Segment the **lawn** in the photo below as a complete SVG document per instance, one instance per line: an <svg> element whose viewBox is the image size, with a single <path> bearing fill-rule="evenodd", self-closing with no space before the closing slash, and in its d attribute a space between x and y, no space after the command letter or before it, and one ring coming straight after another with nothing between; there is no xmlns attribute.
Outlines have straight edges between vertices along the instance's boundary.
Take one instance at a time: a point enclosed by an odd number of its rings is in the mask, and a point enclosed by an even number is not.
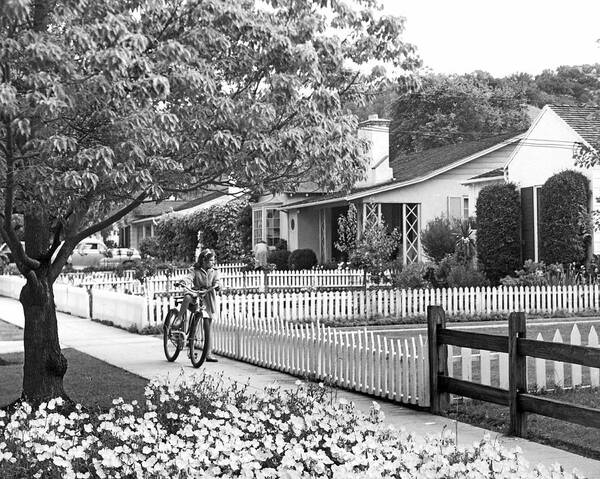
<svg viewBox="0 0 600 479"><path fill-rule="evenodd" d="M23 341L23 330L19 327L12 324L4 321L0 319L0 341Z"/></svg>
<svg viewBox="0 0 600 479"><path fill-rule="evenodd" d="M65 389L71 399L93 409L99 408L104 410L110 407L114 398L122 397L127 401L137 400L144 401L144 388L148 381L141 377L106 363L74 349L67 348L62 351L68 361L68 369L64 379ZM0 386L0 407L7 405L19 397L22 386L23 352L0 354L0 376L2 380Z"/></svg>
<svg viewBox="0 0 600 479"><path fill-rule="evenodd" d="M527 416L527 439L546 444L594 459L600 460L600 430L533 414ZM509 420L509 411L508 407L475 400L466 400L465 402L452 404L446 412L447 416L465 422L498 432L507 432ZM594 408L600 408L600 389L595 389L584 388L576 390L560 390L545 394L544 397Z"/></svg>

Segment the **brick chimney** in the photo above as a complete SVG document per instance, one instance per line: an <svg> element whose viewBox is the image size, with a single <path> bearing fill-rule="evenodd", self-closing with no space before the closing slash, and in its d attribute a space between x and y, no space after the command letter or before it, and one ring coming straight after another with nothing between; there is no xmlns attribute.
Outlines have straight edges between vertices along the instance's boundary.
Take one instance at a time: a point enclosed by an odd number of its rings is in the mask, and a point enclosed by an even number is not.
<svg viewBox="0 0 600 479"><path fill-rule="evenodd" d="M393 176L393 171L389 164L389 128L390 120L384 119L380 119L377 114L371 114L367 120L359 123L358 128L358 132L359 138L363 138L369 140L371 144L371 149L369 153L369 162L366 179L355 186L361 187L370 186L391 180Z"/></svg>

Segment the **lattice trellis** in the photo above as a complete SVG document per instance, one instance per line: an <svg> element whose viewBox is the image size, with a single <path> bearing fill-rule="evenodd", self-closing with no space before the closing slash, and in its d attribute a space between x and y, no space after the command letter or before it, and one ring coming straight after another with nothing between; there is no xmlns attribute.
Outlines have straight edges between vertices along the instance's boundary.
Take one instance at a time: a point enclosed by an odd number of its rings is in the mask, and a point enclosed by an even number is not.
<svg viewBox="0 0 600 479"><path fill-rule="evenodd" d="M321 258L320 259L322 263L326 261L325 255L326 256L327 239L326 234L326 211L322 208L319 212L319 227L320 249L320 254Z"/></svg>
<svg viewBox="0 0 600 479"><path fill-rule="evenodd" d="M380 203L365 203L364 206L365 207L364 212L365 212L364 217L364 230L375 226L379 222L380 214Z"/></svg>
<svg viewBox="0 0 600 479"><path fill-rule="evenodd" d="M405 253L405 259L406 263L413 263L418 261L419 253L419 233L420 229L419 220L419 204L405 204L404 209Z"/></svg>

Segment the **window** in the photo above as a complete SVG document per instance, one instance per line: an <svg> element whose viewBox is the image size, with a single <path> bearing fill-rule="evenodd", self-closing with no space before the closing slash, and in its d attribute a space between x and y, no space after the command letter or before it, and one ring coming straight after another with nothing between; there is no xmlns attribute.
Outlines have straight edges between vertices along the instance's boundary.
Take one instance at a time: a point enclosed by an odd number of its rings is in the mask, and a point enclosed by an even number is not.
<svg viewBox="0 0 600 479"><path fill-rule="evenodd" d="M144 237L151 237L152 235L152 225L145 225L144 228Z"/></svg>
<svg viewBox="0 0 600 479"><path fill-rule="evenodd" d="M463 219L468 219L470 215L469 212L469 198L467 197L463 197Z"/></svg>
<svg viewBox="0 0 600 479"><path fill-rule="evenodd" d="M266 208L262 209L257 209L253 210L253 246L259 241L264 239L269 246L275 246L281 237L280 220L280 213L278 209L270 208Z"/></svg>
<svg viewBox="0 0 600 479"><path fill-rule="evenodd" d="M448 197L447 210L447 214L449 219L462 219L462 197Z"/></svg>
<svg viewBox="0 0 600 479"><path fill-rule="evenodd" d="M263 213L262 209L253 210L253 245L257 244L263 238L263 234L262 227L263 229L262 214Z"/></svg>
<svg viewBox="0 0 600 479"><path fill-rule="evenodd" d="M280 237L280 214L279 210L271 209L266 209L266 238L268 246L273 246L279 241Z"/></svg>

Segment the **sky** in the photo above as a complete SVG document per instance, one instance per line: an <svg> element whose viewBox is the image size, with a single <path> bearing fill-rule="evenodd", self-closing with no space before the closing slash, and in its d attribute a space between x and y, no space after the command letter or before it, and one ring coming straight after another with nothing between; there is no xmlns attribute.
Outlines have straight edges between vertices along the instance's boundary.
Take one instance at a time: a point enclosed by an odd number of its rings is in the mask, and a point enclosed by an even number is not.
<svg viewBox="0 0 600 479"><path fill-rule="evenodd" d="M405 39L416 45L425 66L438 73L466 73L481 69L495 76L505 76L517 72L539 73L545 69L566 65L600 63L600 46L597 42L600 37L600 0L382 0L386 12L407 17Z"/></svg>

